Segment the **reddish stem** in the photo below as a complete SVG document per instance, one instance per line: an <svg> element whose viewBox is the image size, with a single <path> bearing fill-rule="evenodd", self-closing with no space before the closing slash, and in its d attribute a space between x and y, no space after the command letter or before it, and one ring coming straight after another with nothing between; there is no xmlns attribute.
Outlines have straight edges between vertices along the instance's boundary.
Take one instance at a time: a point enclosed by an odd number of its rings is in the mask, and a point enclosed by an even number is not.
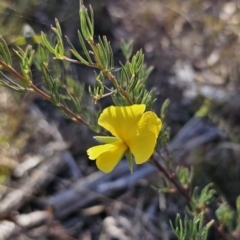
<svg viewBox="0 0 240 240"><path fill-rule="evenodd" d="M191 197L187 191L180 185L175 176L175 174L171 173L170 173L152 156L151 159L151 160L159 171L163 173L168 180L175 186L178 191L188 202L189 204L192 200ZM217 225L215 221L214 220L213 226L216 231L218 234L223 240L227 240L227 237L220 227ZM206 221L209 222L211 219L207 213L205 211L204 216Z"/></svg>
<svg viewBox="0 0 240 240"><path fill-rule="evenodd" d="M39 95L45 99L51 102L52 102L52 100L51 96L41 90L31 83L28 82L23 76L10 66L4 62L5 61L0 60L0 65L1 65L8 71L25 84L29 86L30 90L31 90ZM67 114L77 121L89 128L89 124L79 115L76 114L72 111L60 103L57 107L58 107L64 111Z"/></svg>

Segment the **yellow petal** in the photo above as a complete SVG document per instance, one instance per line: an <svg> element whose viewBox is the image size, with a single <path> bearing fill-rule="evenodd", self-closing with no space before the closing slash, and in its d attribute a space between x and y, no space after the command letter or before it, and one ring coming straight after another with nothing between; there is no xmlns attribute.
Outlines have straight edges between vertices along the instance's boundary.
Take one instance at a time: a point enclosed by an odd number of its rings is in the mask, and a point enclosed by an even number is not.
<svg viewBox="0 0 240 240"><path fill-rule="evenodd" d="M102 154L108 151L108 148L110 144L103 144L105 145L100 145L89 148L87 151L88 156L90 160L94 160Z"/></svg>
<svg viewBox="0 0 240 240"><path fill-rule="evenodd" d="M128 133L135 127L141 118L143 113L144 113L146 106L143 104L138 104L140 105L135 105L123 107L119 107L111 106L105 109L104 110L101 114L98 120L98 124L103 127L114 135L123 140L127 137Z"/></svg>
<svg viewBox="0 0 240 240"><path fill-rule="evenodd" d="M127 149L128 148L124 142L120 141L109 144L106 144L93 147L87 150L88 156L89 154L89 159L93 160L96 159L96 163L98 168L102 171L106 173L108 173L113 170L113 169L121 159L121 158Z"/></svg>
<svg viewBox="0 0 240 240"><path fill-rule="evenodd" d="M147 161L150 157L153 154L156 143L157 138L159 134L162 124L161 120L160 120L154 112L148 111L150 112L145 112L135 128L130 132L127 139L126 138L126 143L131 151L135 158L136 164L141 164Z"/></svg>

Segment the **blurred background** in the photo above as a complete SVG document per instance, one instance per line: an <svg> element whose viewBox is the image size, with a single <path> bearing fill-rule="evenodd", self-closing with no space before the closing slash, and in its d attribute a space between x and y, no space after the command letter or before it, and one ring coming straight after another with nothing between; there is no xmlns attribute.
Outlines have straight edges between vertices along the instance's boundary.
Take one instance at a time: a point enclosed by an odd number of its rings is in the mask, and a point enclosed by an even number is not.
<svg viewBox="0 0 240 240"><path fill-rule="evenodd" d="M126 240L131 239L174 239L169 224L169 219L174 219L177 212L183 213L184 200L177 194L159 194L150 187L162 185L161 178L150 165L144 169L140 167L133 175L129 174L124 163L109 175L103 175L96 170L95 163L87 159L86 149L94 143L92 139L93 133L84 127L64 118L51 104L34 95L13 92L0 87L0 220L0 239L110 239ZM84 0L84 6L92 5L95 16L95 37L105 35L112 44L116 66L123 58L120 49L120 40L134 41L134 52L142 48L148 65L155 66L148 82L148 88L155 88L157 100L154 109L159 113L161 105L165 99L169 98L171 103L167 117L167 123L171 129L171 141L169 145L174 165L194 166L195 172L193 183L202 186L213 181L234 209L236 196L240 195L240 147L240 97L239 93L240 79L240 2L236 0L184 0L180 3L176 0L134 0L130 1ZM79 27L79 0L10 0L0 0L0 32L11 48L22 45L23 31L29 24L37 36L42 31L51 36L50 26L54 25L55 17L59 20L64 34L70 38L74 46L81 51L76 32ZM74 79L83 83L92 84L94 80L93 70L82 66L71 65L70 71ZM33 65L33 75L35 83L40 85L41 77ZM32 39L27 40L37 48L37 43ZM18 64L15 56L13 64ZM110 103L102 102L103 106Z"/></svg>

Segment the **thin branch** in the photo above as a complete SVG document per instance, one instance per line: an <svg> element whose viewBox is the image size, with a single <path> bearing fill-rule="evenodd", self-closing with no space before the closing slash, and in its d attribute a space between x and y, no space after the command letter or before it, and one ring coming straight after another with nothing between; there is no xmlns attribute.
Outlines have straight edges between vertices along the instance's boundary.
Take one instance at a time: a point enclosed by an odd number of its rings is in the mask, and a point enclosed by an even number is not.
<svg viewBox="0 0 240 240"><path fill-rule="evenodd" d="M172 183L177 189L180 194L189 202L191 201L191 198L187 191L179 184L175 177L175 174L172 174L168 173L168 171L152 156L151 159L151 160L159 171L163 173L170 182L172 182Z"/></svg>
<svg viewBox="0 0 240 240"><path fill-rule="evenodd" d="M162 172L169 181L175 186L178 191L188 202L189 204L192 200L191 197L187 191L182 187L176 179L175 174L169 173L168 172L153 156L150 158L151 160L159 171L160 172ZM223 240L227 240L227 237L220 227L219 227L215 221L214 220L213 226L216 231L218 234ZM204 216L206 221L209 222L211 219L207 213L205 212L204 211Z"/></svg>
<svg viewBox="0 0 240 240"><path fill-rule="evenodd" d="M4 62L5 61L0 60L0 65L1 65L8 71L25 84L29 86L30 89L26 89L29 91L31 90L39 95L44 98L44 99L49 101L52 102L52 97L46 93L44 92L33 84L28 82L23 76L10 66ZM71 110L60 103L56 106L58 107L62 110L68 115L70 116L77 121L89 128L89 124L79 115L76 114Z"/></svg>
<svg viewBox="0 0 240 240"><path fill-rule="evenodd" d="M66 57L67 56L64 56L60 59L65 60L72 63L77 64L86 65L80 61ZM90 63L86 66L97 68L97 65L96 64L92 64Z"/></svg>
<svg viewBox="0 0 240 240"><path fill-rule="evenodd" d="M117 88L119 91L124 97L128 102L129 104L133 104L133 103L128 94L127 95L127 91L126 93L117 82L117 81L114 75L112 75L112 74L109 70L106 69L102 71L107 71L106 75L111 82L113 82L117 83Z"/></svg>
<svg viewBox="0 0 240 240"><path fill-rule="evenodd" d="M98 68L102 71L103 71L104 75L105 73L107 77L113 84L122 95L128 102L128 103L132 105L133 103L129 96L121 87L118 83L117 79L115 77L111 72L110 70L105 68L100 62L96 60L97 64L97 68ZM97 56L97 51L95 43L92 41L88 41L88 42L92 49L95 55L93 56Z"/></svg>
<svg viewBox="0 0 240 240"><path fill-rule="evenodd" d="M90 64L87 66L92 67L93 67L98 69L104 72L109 80L113 83L113 84L123 96L128 102L129 104L133 104L133 103L129 96L119 85L114 75L112 75L111 71L107 70L109 69L104 68L104 66L98 63L96 64ZM80 61L63 56L62 59L72 63L79 64L83 64Z"/></svg>

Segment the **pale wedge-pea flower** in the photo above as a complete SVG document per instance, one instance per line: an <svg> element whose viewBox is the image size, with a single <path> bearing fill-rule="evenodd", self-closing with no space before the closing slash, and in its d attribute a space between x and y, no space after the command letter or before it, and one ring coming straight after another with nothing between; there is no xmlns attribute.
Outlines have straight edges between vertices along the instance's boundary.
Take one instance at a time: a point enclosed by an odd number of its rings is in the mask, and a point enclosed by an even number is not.
<svg viewBox="0 0 240 240"><path fill-rule="evenodd" d="M136 105L122 107L110 106L103 110L98 120L98 124L110 132L114 136L108 137L97 136L94 138L105 144L92 147L86 150L90 160L96 160L97 167L103 172L108 173L115 167L127 151L129 149L135 159L136 164L141 164L149 160L154 151L157 139L162 125L161 121L154 112L150 111L144 112L147 106L143 104L134 104Z"/></svg>

